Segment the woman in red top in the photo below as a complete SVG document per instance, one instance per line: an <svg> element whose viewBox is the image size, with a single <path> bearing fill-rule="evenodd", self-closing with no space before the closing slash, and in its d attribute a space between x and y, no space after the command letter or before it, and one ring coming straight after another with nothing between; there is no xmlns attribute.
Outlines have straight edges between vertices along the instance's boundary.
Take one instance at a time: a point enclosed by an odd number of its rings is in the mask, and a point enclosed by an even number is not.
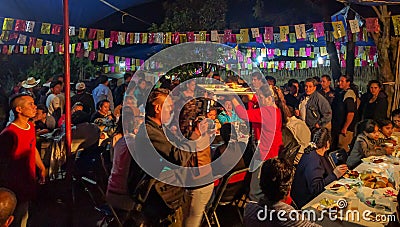
<svg viewBox="0 0 400 227"><path fill-rule="evenodd" d="M276 104L274 96L277 96L276 101L280 101L277 94L267 85L265 85L260 87L259 91L257 92L260 108L247 110L235 99L231 100L239 117L250 122L261 123L261 133L260 142L256 153L253 157L252 163L250 167L254 172L252 175L250 186L250 199L254 201L259 201L259 199L263 197L259 184L259 173L262 162L268 159L273 158L278 156L278 153L282 145L282 120L281 111Z"/></svg>
<svg viewBox="0 0 400 227"><path fill-rule="evenodd" d="M235 98L232 101L235 107L235 110L240 118L247 121L254 123L261 123L261 134L259 146L260 156L255 158L261 160L265 160L271 158L276 157L282 144L282 131L281 133L282 122L281 111L275 103L274 99L273 92L269 86L265 84L265 86L260 87L258 94L258 99L260 104L260 108L246 110Z"/></svg>

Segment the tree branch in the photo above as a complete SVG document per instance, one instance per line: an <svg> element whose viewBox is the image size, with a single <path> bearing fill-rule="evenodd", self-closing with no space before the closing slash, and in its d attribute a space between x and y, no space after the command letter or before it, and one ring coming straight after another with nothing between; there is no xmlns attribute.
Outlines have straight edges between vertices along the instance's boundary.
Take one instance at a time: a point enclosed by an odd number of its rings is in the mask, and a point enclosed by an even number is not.
<svg viewBox="0 0 400 227"><path fill-rule="evenodd" d="M379 19L383 22L382 18L383 19L381 16L381 13L380 12L376 6L372 6L373 9L377 15Z"/></svg>

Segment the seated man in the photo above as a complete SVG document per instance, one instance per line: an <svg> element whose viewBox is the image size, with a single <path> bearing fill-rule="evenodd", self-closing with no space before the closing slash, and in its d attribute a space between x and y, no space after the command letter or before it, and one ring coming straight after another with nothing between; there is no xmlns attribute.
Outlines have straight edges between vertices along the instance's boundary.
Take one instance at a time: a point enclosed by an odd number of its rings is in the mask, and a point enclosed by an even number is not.
<svg viewBox="0 0 400 227"><path fill-rule="evenodd" d="M296 220L291 212L295 212L294 208L284 202L289 194L294 174L294 170L293 166L283 159L276 158L266 160L261 169L260 186L262 191L265 196L258 203L250 201L246 206L244 213L244 222L245 226L250 226L254 227L259 226L321 226L306 220Z"/></svg>
<svg viewBox="0 0 400 227"><path fill-rule="evenodd" d="M89 123L89 115L82 110L78 110L72 114L71 119L72 123L74 126L72 129L72 151L76 151L80 149L88 149L93 147L97 147L100 136L100 130L98 126L92 123Z"/></svg>
<svg viewBox="0 0 400 227"><path fill-rule="evenodd" d="M38 136L50 132L55 128L56 124L55 120L53 116L48 116L48 110L45 105L41 104L40 103L37 107L37 110L36 115L33 119L35 123L35 128L37 137Z"/></svg>
<svg viewBox="0 0 400 227"><path fill-rule="evenodd" d="M4 188L0 188L0 227L8 227L13 222L14 218L13 214L17 203L17 201L16 197L14 193L8 189Z"/></svg>

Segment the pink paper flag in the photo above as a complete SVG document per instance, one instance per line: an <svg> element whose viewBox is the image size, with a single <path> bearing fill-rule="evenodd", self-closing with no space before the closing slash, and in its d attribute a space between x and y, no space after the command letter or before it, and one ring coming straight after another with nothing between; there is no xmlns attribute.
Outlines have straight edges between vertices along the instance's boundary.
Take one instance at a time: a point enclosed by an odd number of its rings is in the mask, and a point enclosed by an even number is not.
<svg viewBox="0 0 400 227"><path fill-rule="evenodd" d="M267 54L268 58L273 58L274 56L275 49L271 48L268 48L267 50Z"/></svg>
<svg viewBox="0 0 400 227"><path fill-rule="evenodd" d="M94 51L90 51L89 58L91 61L95 60L95 52Z"/></svg>
<svg viewBox="0 0 400 227"><path fill-rule="evenodd" d="M232 30L225 30L224 33L224 39L223 37L224 43L226 43L232 42Z"/></svg>
<svg viewBox="0 0 400 227"><path fill-rule="evenodd" d="M258 43L262 43L263 41L262 35L261 34L257 37L256 38L256 42Z"/></svg>
<svg viewBox="0 0 400 227"><path fill-rule="evenodd" d="M187 42L194 42L195 40L194 32L187 32Z"/></svg>
<svg viewBox="0 0 400 227"><path fill-rule="evenodd" d="M114 56L113 55L109 55L109 59L108 63L110 64L114 64L115 60L114 62Z"/></svg>
<svg viewBox="0 0 400 227"><path fill-rule="evenodd" d="M322 22L318 23L315 23L313 24L314 34L316 38L322 37L325 36L324 31L324 23Z"/></svg>
<svg viewBox="0 0 400 227"><path fill-rule="evenodd" d="M306 56L309 57L311 55L312 49L311 47L306 47Z"/></svg>
<svg viewBox="0 0 400 227"><path fill-rule="evenodd" d="M118 42L118 32L116 31L111 31L110 34L110 41L114 42Z"/></svg>
<svg viewBox="0 0 400 227"><path fill-rule="evenodd" d="M274 39L273 32L273 27L265 27L265 29L264 38L265 42L269 42L273 40Z"/></svg>
<svg viewBox="0 0 400 227"><path fill-rule="evenodd" d="M312 60L307 60L307 66L308 68L312 68Z"/></svg>
<svg viewBox="0 0 400 227"><path fill-rule="evenodd" d="M93 49L98 49L99 43L99 41L98 40L94 40L93 43Z"/></svg>

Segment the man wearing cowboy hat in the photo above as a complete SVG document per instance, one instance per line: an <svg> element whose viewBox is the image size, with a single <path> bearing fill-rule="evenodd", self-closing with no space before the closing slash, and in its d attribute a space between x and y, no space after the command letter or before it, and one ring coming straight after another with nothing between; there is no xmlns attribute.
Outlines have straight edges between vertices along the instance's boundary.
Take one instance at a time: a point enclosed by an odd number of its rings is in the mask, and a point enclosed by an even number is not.
<svg viewBox="0 0 400 227"><path fill-rule="evenodd" d="M40 79L37 80L33 77L29 77L21 83L22 87L21 92L25 92L24 91L31 93L31 94L35 100L35 94L33 90L35 86L36 87L40 82Z"/></svg>

